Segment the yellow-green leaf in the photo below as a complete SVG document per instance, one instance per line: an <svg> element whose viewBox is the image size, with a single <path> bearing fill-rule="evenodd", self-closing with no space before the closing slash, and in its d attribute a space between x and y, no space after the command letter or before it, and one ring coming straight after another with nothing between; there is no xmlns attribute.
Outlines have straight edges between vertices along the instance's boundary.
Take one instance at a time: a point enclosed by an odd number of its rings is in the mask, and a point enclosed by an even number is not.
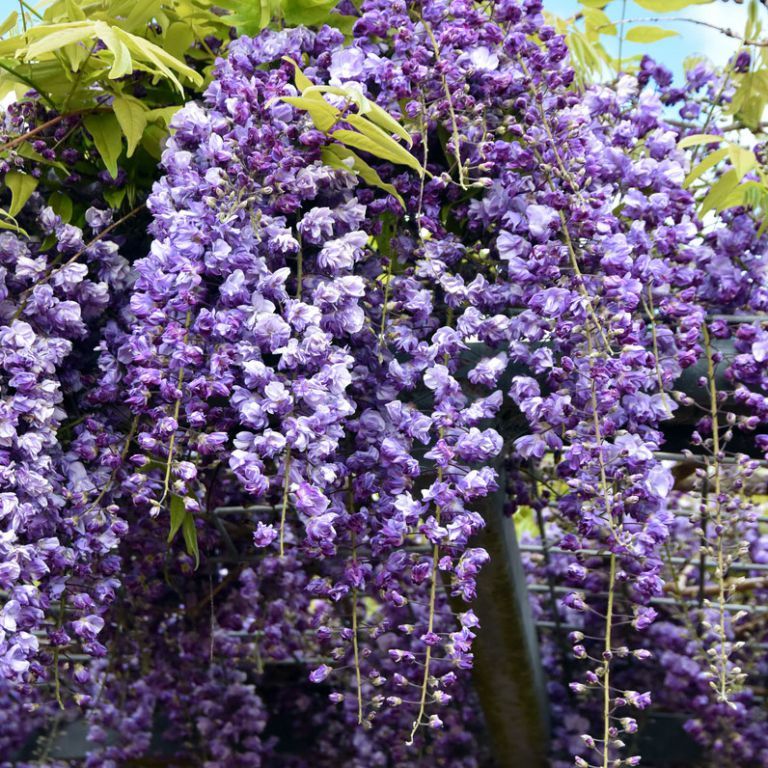
<svg viewBox="0 0 768 768"><path fill-rule="evenodd" d="M725 210L732 207L743 206L748 206L754 203L756 199L759 200L765 191L763 187L756 182L752 181L748 181L740 184L730 192L721 205L721 209Z"/></svg>
<svg viewBox="0 0 768 768"><path fill-rule="evenodd" d="M728 156L736 172L739 182L748 173L753 170L758 166L758 161L753 151L737 144L728 144Z"/></svg>
<svg viewBox="0 0 768 768"><path fill-rule="evenodd" d="M288 24L293 25L315 26L328 22L331 17L330 10L338 4L338 0L281 0L281 10Z"/></svg>
<svg viewBox="0 0 768 768"><path fill-rule="evenodd" d="M728 153L728 148L724 147L711 153L700 163L693 168L687 176L684 182L685 187L690 186L693 182L718 163L727 157Z"/></svg>
<svg viewBox="0 0 768 768"><path fill-rule="evenodd" d="M714 184L702 204L700 215L704 216L708 211L713 210L717 212L724 210L724 204L728 197L734 190L739 182L737 175L735 170L729 170Z"/></svg>
<svg viewBox="0 0 768 768"><path fill-rule="evenodd" d="M318 93L314 95L297 97L281 97L283 101L295 107L308 112L314 124L320 131L327 132L335 125L339 118L340 112L323 99Z"/></svg>
<svg viewBox="0 0 768 768"><path fill-rule="evenodd" d="M102 193L105 200L113 210L118 210L126 197L127 192L126 187L118 187L120 188L105 189Z"/></svg>
<svg viewBox="0 0 768 768"><path fill-rule="evenodd" d="M89 47L79 42L77 43L72 43L63 47L60 52L68 62L72 72L79 72L80 68L89 59Z"/></svg>
<svg viewBox="0 0 768 768"><path fill-rule="evenodd" d="M410 148L413 144L413 140L408 132L398 121L382 108L373 102L369 102L370 108L366 114L370 119L373 122L389 133L393 133L399 136L407 143Z"/></svg>
<svg viewBox="0 0 768 768"><path fill-rule="evenodd" d="M21 210L38 185L38 180L32 176L18 171L9 171L5 177L5 184L11 192L11 202L8 212L11 217L15 217Z"/></svg>
<svg viewBox="0 0 768 768"><path fill-rule="evenodd" d="M348 83L342 86L312 85L302 88L303 95L307 96L328 93L341 96L357 106L359 115L364 116L387 132L396 134L404 140L411 147L413 142L410 134L385 110L367 98L357 84Z"/></svg>
<svg viewBox="0 0 768 768"><path fill-rule="evenodd" d="M66 14L66 18L70 20L82 20L86 19L86 15L84 11L76 0L65 0Z"/></svg>
<svg viewBox="0 0 768 768"><path fill-rule="evenodd" d="M300 92L303 92L314 85L304 74L297 62L291 58L286 56L282 58L294 67L294 78L296 85Z"/></svg>
<svg viewBox="0 0 768 768"><path fill-rule="evenodd" d="M598 34L617 35L617 27L611 20L604 11L593 8L585 8L583 14L588 32L593 30Z"/></svg>
<svg viewBox="0 0 768 768"><path fill-rule="evenodd" d="M129 74L133 71L133 64L130 52L126 45L120 40L111 27L101 22L98 22L97 34L112 55L113 59L112 67L108 75L110 79L117 79L125 76Z"/></svg>
<svg viewBox="0 0 768 768"><path fill-rule="evenodd" d="M360 133L342 129L334 132L332 136L343 143L349 146L366 151L382 159L411 167L423 176L424 170L416 158L380 128L359 115L348 115L344 119Z"/></svg>
<svg viewBox="0 0 768 768"><path fill-rule="evenodd" d="M29 236L27 232L16 223L15 219L6 211L0 208L0 229L14 231L28 238Z"/></svg>
<svg viewBox="0 0 768 768"><path fill-rule="evenodd" d="M177 105L176 106L153 109L145 111L145 115L148 122L160 122L166 125L169 125L172 118L181 108L181 106Z"/></svg>
<svg viewBox="0 0 768 768"><path fill-rule="evenodd" d="M94 34L95 22L75 22L53 25L46 25L31 28L27 34L37 39L27 47L23 57L25 61L31 61L46 53L58 50L69 44L92 38Z"/></svg>
<svg viewBox="0 0 768 768"><path fill-rule="evenodd" d="M167 131L161 127L156 123L150 123L147 127L144 132L141 143L143 148L149 155L157 160L161 159L163 142L167 135Z"/></svg>
<svg viewBox="0 0 768 768"><path fill-rule="evenodd" d="M713 134L695 134L684 138L678 143L678 147L682 149L703 144L719 143L725 140L722 136Z"/></svg>
<svg viewBox="0 0 768 768"><path fill-rule="evenodd" d="M97 150L101 156L106 167L112 177L116 179L118 170L117 161L122 150L121 129L114 114L88 115L84 120L85 127L91 135Z"/></svg>
<svg viewBox="0 0 768 768"><path fill-rule="evenodd" d="M401 205L405 207L404 200L393 185L383 181L377 171L350 149L339 144L335 144L322 149L322 159L329 166L355 172L369 185L379 188L395 197Z"/></svg>
<svg viewBox="0 0 768 768"><path fill-rule="evenodd" d="M127 157L131 157L142 136L147 123L146 111L138 100L126 97L119 96L114 98L113 107L119 124L127 140Z"/></svg>
<svg viewBox="0 0 768 768"><path fill-rule="evenodd" d="M16 26L18 19L18 13L14 10L0 25L0 36L5 34Z"/></svg>
<svg viewBox="0 0 768 768"><path fill-rule="evenodd" d="M630 42L641 43L653 43L671 37L679 36L678 32L651 25L638 25L629 29L626 35L626 40Z"/></svg>
<svg viewBox="0 0 768 768"><path fill-rule="evenodd" d="M658 13L662 13L679 11L685 8L695 5L709 4L713 0L635 0L636 4L644 9Z"/></svg>

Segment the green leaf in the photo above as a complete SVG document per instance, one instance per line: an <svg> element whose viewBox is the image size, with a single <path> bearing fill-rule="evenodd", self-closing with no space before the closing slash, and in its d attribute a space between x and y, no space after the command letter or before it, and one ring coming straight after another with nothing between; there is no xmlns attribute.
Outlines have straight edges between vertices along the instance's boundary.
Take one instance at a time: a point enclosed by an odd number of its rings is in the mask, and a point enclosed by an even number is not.
<svg viewBox="0 0 768 768"><path fill-rule="evenodd" d="M155 123L148 125L144 132L141 143L142 147L149 155L157 160L161 159L163 142L167 136L167 131Z"/></svg>
<svg viewBox="0 0 768 768"><path fill-rule="evenodd" d="M639 25L631 28L627 33L625 39L630 42L641 43L653 43L671 37L680 36L677 32L656 26L646 25Z"/></svg>
<svg viewBox="0 0 768 768"><path fill-rule="evenodd" d="M173 71L175 71L184 76L197 85L202 85L202 77L193 69L158 46L145 39L138 37L116 27L113 27L115 33L118 37L129 49L135 56L154 64L158 71L173 83L179 92L183 95L183 87Z"/></svg>
<svg viewBox="0 0 768 768"><path fill-rule="evenodd" d="M691 6L696 5L709 4L713 0L635 0L636 4L644 9L658 13L663 13L679 11Z"/></svg>
<svg viewBox="0 0 768 768"><path fill-rule="evenodd" d="M60 216L63 222L67 223L71 220L73 211L73 204L71 198L61 192L56 191L48 198L48 202L55 213Z"/></svg>
<svg viewBox="0 0 768 768"><path fill-rule="evenodd" d="M724 204L728 197L738 185L739 181L735 170L729 170L714 184L702 204L700 215L703 217L708 211L713 210L717 212L724 210Z"/></svg>
<svg viewBox="0 0 768 768"><path fill-rule="evenodd" d="M260 19L259 23L261 29L265 29L269 24L272 17L272 3L268 0L259 0L260 14Z"/></svg>
<svg viewBox="0 0 768 768"><path fill-rule="evenodd" d="M9 213L2 209L0 209L0 229L14 231L28 238L29 236L25 230L19 226L15 220Z"/></svg>
<svg viewBox="0 0 768 768"><path fill-rule="evenodd" d="M418 160L380 128L359 115L347 115L344 119L360 133L343 129L334 131L331 135L337 140L349 146L366 151L382 159L398 164L405 165L417 171L420 175L424 175L424 170Z"/></svg>
<svg viewBox="0 0 768 768"><path fill-rule="evenodd" d="M132 3L132 8L124 23L121 26L128 31L133 31L139 27L139 31L145 27L150 20L154 17L159 5L158 0L138 0Z"/></svg>
<svg viewBox="0 0 768 768"><path fill-rule="evenodd" d="M324 100L320 94L297 97L281 97L281 100L299 109L307 111L316 127L322 132L327 133L338 121L340 114L339 110L333 107Z"/></svg>
<svg viewBox="0 0 768 768"><path fill-rule="evenodd" d="M245 3L241 2L231 5L236 11L227 17L228 21L236 27L240 33L255 35L268 26L280 5L280 0L254 0Z"/></svg>
<svg viewBox="0 0 768 768"><path fill-rule="evenodd" d="M192 47L195 40L195 35L193 30L188 23L181 21L177 21L170 25L164 37L163 48L177 59L182 60L188 50Z"/></svg>
<svg viewBox="0 0 768 768"><path fill-rule="evenodd" d="M85 127L92 137L97 150L101 156L106 167L112 177L116 179L118 170L117 162L122 150L121 130L116 117L112 114L88 115L84 120Z"/></svg>
<svg viewBox="0 0 768 768"><path fill-rule="evenodd" d="M289 25L315 26L325 23L331 15L330 11L338 4L338 0L282 0L281 9L286 21Z"/></svg>
<svg viewBox="0 0 768 768"><path fill-rule="evenodd" d="M200 560L197 536L197 532L193 515L187 512L183 520L182 527L182 531L186 547L187 553L195 558L195 568L199 567Z"/></svg>
<svg viewBox="0 0 768 768"><path fill-rule="evenodd" d="M726 111L734 115L736 119L745 123L752 131L757 131L768 101L768 69L762 68L755 71L750 71L736 77L739 85Z"/></svg>
<svg viewBox="0 0 768 768"><path fill-rule="evenodd" d="M688 187L697 179L718 163L727 157L728 153L728 148L724 147L711 153L700 163L692 169L685 179L684 186Z"/></svg>
<svg viewBox="0 0 768 768"><path fill-rule="evenodd" d="M695 134L684 138L678 142L678 147L682 149L703 144L719 143L724 141L723 136L712 134Z"/></svg>
<svg viewBox="0 0 768 768"><path fill-rule="evenodd" d="M395 197L405 209L405 202L394 186L383 181L377 171L350 149L339 144L335 144L322 149L323 162L332 167L349 171L353 170L358 173L363 180L371 186L379 188Z"/></svg>
<svg viewBox="0 0 768 768"><path fill-rule="evenodd" d="M185 506L183 497L173 494L170 496L170 528L167 542L171 543L181 527L187 515L187 511Z"/></svg>
<svg viewBox="0 0 768 768"><path fill-rule="evenodd" d="M354 26L358 19L358 17L350 15L346 15L338 13L330 13L326 22L327 25L334 27L343 33L348 42L351 40Z"/></svg>
<svg viewBox="0 0 768 768"><path fill-rule="evenodd" d="M33 176L17 171L9 171L5 177L5 184L11 192L12 197L8 212L11 217L15 217L20 212L27 201L38 185L38 180Z"/></svg>
<svg viewBox="0 0 768 768"><path fill-rule="evenodd" d="M126 196L126 187L119 187L121 188L105 189L102 193L106 201L113 210L119 209L123 202Z"/></svg>
<svg viewBox="0 0 768 768"><path fill-rule="evenodd" d="M120 96L114 98L113 107L119 124L127 140L127 157L131 157L142 136L147 123L146 111L138 100Z"/></svg>

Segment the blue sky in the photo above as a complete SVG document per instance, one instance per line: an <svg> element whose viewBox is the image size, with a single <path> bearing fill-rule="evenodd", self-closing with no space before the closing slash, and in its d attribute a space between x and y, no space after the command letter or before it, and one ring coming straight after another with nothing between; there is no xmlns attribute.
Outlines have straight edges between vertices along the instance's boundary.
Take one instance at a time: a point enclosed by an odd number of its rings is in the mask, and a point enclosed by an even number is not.
<svg viewBox="0 0 768 768"><path fill-rule="evenodd" d="M725 63L736 47L737 41L718 32L690 23L670 21L672 18L683 17L698 19L720 27L728 28L742 35L747 16L747 3L739 5L733 1L716 0L709 4L690 7L682 11L660 15L664 22L646 22L680 32L680 36L645 45L624 43L625 55L648 53L674 70L677 76L682 73L682 63L686 57L696 54L704 54L717 65ZM571 16L581 8L577 0L544 0L545 9L564 17ZM660 16L636 6L632 0L627 0L626 19L645 19ZM614 20L620 19L622 3L614 0L607 9L608 15ZM760 9L764 22L768 22L768 12L761 4ZM607 45L616 40L607 36L603 38Z"/></svg>

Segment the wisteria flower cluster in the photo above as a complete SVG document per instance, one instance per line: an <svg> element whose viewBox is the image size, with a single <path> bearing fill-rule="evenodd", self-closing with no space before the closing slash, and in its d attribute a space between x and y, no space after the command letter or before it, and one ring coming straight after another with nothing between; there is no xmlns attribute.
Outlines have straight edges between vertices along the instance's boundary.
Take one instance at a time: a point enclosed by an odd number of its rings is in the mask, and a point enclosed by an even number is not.
<svg viewBox="0 0 768 768"><path fill-rule="evenodd" d="M65 222L35 192L24 211L27 234L0 234L1 499L0 654L8 711L42 713L3 738L13 747L59 707L65 724L82 713L89 723L88 766L117 766L157 752L200 766L309 765L387 765L485 766L483 728L469 680L480 620L471 606L488 554L474 539L484 525L479 504L502 487L518 521L528 509L541 523L523 539L534 616L566 634L541 637L554 721L553 758L592 768L637 765L638 713L653 704L688 713L686 730L725 765L768 765L763 722L750 682L765 666L740 638L766 635L750 608L736 612L734 568L765 561L766 538L749 498L760 486L768 406L765 237L751 214L734 208L704 226L686 181L692 158L677 142L710 118L698 105L730 98L727 80L699 64L678 89L664 69L645 59L638 74L580 92L563 41L545 21L541 1L368 0L339 9L355 18L349 37L331 26L273 30L232 41L203 98L177 112L149 200L151 246L141 252L144 233L120 238L98 187L81 229ZM662 451L679 450L672 424L684 431L691 470L684 478ZM285 721L307 723L306 743L285 736ZM756 602L766 587L746 566Z"/></svg>

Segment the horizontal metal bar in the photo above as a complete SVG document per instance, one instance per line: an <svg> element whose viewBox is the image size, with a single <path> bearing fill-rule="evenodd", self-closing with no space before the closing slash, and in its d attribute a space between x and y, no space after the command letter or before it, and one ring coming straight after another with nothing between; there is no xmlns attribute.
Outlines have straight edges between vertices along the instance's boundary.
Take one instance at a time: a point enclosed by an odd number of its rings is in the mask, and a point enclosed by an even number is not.
<svg viewBox="0 0 768 768"><path fill-rule="evenodd" d="M653 605L662 605L679 606L681 602L693 608L699 608L701 607L697 598L692 596L688 599L682 600L670 597L659 597L651 598L649 602ZM731 603L726 603L726 610L733 612L743 611L747 611L751 614L768 614L768 606ZM556 586L552 589L558 594L570 594L574 592L583 592L578 588L573 588L560 586ZM528 591L534 593L547 593L550 591L548 586L535 584L528 587ZM606 597L609 595L605 592L589 593L597 597Z"/></svg>
<svg viewBox="0 0 768 768"><path fill-rule="evenodd" d="M583 555L587 557L609 557L611 553L606 551L592 549L568 550L558 547L548 546L547 551L552 554ZM737 562L729 566L728 571L749 572L747 571L768 572L768 564ZM522 553L535 554L544 554L543 546L538 545L520 545L519 549ZM700 564L680 557L673 557L665 562L674 565L690 565L698 568ZM707 567L712 568L717 564L713 561L706 563Z"/></svg>
<svg viewBox="0 0 768 768"><path fill-rule="evenodd" d="M254 505L250 506L221 506L213 509L213 515L219 515L262 512L276 512L277 508L272 505Z"/></svg>
<svg viewBox="0 0 768 768"><path fill-rule="evenodd" d="M654 451L652 455L661 460L665 460L692 463L698 464L703 467L708 466L712 466L715 462L714 458L702 454L679 452ZM739 458L735 456L723 456L718 463L721 464L734 465L740 462ZM764 460L756 459L746 456L747 460L751 463L759 466L768 467L768 461Z"/></svg>
<svg viewBox="0 0 768 768"><path fill-rule="evenodd" d="M741 323L768 322L768 315L764 314L750 314L738 315L716 314L706 315L706 319L710 321L719 321L736 324Z"/></svg>

